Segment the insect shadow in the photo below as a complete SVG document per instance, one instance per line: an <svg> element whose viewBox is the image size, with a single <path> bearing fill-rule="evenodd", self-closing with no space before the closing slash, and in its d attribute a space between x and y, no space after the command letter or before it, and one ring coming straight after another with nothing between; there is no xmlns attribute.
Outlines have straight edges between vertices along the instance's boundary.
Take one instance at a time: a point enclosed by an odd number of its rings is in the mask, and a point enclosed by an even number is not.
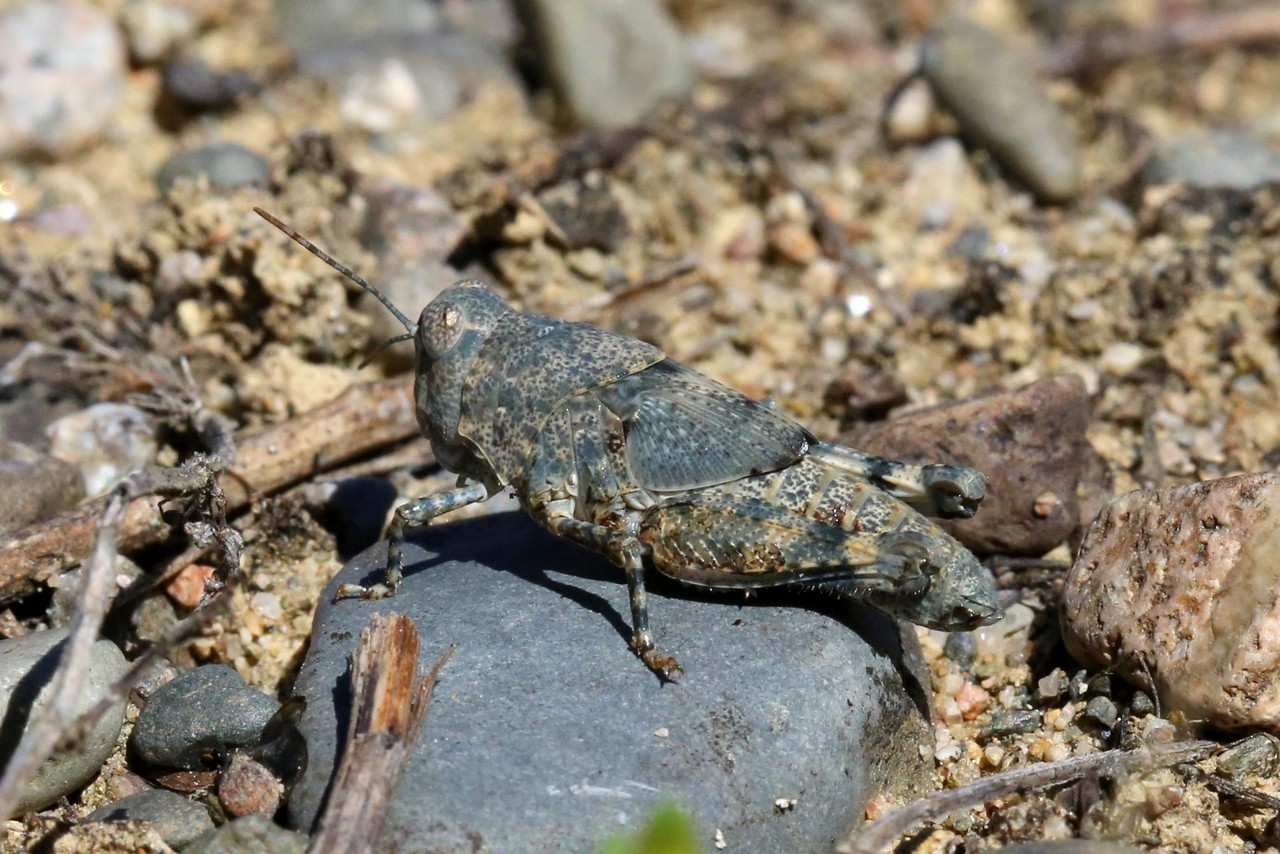
<svg viewBox="0 0 1280 854"><path fill-rule="evenodd" d="M418 595L429 597L444 584L456 582L449 575L476 567L503 574L554 593L577 606L602 617L624 641L631 637L631 627L626 615L625 579L621 570L601 556L546 531L522 512L513 511L433 525L414 531L407 539L405 582L410 590L426 575L430 580ZM904 625L875 608L827 591L788 586L752 590L749 598L739 591L693 587L655 573L650 584L658 599L653 613L662 620L662 599L680 599L707 603L711 607L746 609L768 607L806 610L824 615L861 637L877 654L891 660L915 706L928 719L928 694L917 678L919 649L913 634L904 638ZM378 578L382 567L381 548L363 559L368 569L361 580ZM603 583L621 588L615 597L575 585L574 579ZM518 596L507 601L523 601Z"/></svg>

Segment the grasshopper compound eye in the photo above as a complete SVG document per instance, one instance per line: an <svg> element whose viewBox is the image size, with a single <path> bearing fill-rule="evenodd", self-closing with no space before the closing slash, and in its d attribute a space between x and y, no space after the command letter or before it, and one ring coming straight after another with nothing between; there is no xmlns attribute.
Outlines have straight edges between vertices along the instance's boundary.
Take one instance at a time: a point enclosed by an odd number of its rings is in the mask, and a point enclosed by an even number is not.
<svg viewBox="0 0 1280 854"><path fill-rule="evenodd" d="M419 321L418 330L419 339L427 354L434 358L439 358L453 348L462 336L464 325L461 311L455 306L447 303L439 304L434 303L427 306L423 311Z"/></svg>

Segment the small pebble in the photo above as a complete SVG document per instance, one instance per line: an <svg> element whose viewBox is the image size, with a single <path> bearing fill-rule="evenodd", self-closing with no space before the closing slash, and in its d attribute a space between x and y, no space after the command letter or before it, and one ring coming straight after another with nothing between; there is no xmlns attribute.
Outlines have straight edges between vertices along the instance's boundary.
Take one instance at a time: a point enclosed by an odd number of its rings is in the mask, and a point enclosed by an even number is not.
<svg viewBox="0 0 1280 854"><path fill-rule="evenodd" d="M1130 713L1137 718L1156 713L1155 705L1151 698L1146 692L1139 690L1135 690L1130 702Z"/></svg>
<svg viewBox="0 0 1280 854"><path fill-rule="evenodd" d="M1049 97L1044 88L1015 52L994 34L961 17L952 17L929 32L921 45L921 68L940 103L955 117L964 134L989 151L1006 170L1022 182L1042 201L1053 203L1067 202L1079 192L1081 183L1081 157L1075 129L1069 117Z"/></svg>
<svg viewBox="0 0 1280 854"><path fill-rule="evenodd" d="M204 595L207 581L213 576L216 571L214 567L203 564L191 564L179 572L165 587L165 591L174 603L185 608L193 608L199 604Z"/></svg>
<svg viewBox="0 0 1280 854"><path fill-rule="evenodd" d="M61 645L68 635L66 630L47 630L0 641L0 718L5 722L0 731L0 757L9 757L31 722L41 716L49 706L52 681L60 656ZM113 750L124 719L125 702L121 699L113 703L75 750L57 751L44 762L19 799L14 815L45 808L62 797L71 794L96 776ZM93 646L88 674L76 706L80 712L97 704L126 672L128 664L120 650L110 641L100 640Z"/></svg>
<svg viewBox="0 0 1280 854"><path fill-rule="evenodd" d="M209 767L231 748L252 746L258 742L264 727L277 710L278 704L270 697L248 686L234 669L225 665L204 665L179 676L156 691L140 714L131 737L131 743L138 756L147 762L167 768L200 769Z"/></svg>
<svg viewBox="0 0 1280 854"><path fill-rule="evenodd" d="M1103 728L1109 730L1114 726L1118 719L1119 713L1115 703L1107 697L1097 696L1090 699L1087 703L1083 715L1086 718L1093 721Z"/></svg>
<svg viewBox="0 0 1280 854"><path fill-rule="evenodd" d="M1068 684L1068 694L1071 700L1078 700L1085 696L1089 690L1089 681L1088 672L1084 670L1078 670L1071 678Z"/></svg>
<svg viewBox="0 0 1280 854"><path fill-rule="evenodd" d="M167 193L179 179L192 178L203 175L207 178L211 188L218 190L228 190L245 186L266 186L269 182L269 165L266 159L236 143L228 142L215 142L196 149L176 153L162 164L156 175L156 183L161 192Z"/></svg>
<svg viewBox="0 0 1280 854"><path fill-rule="evenodd" d="M1159 145L1143 169L1142 178L1147 185L1177 182L1193 187L1247 189L1266 183L1280 181L1280 149L1252 132L1238 129L1218 129L1165 141Z"/></svg>
<svg viewBox="0 0 1280 854"><path fill-rule="evenodd" d="M65 156L94 142L111 123L121 103L127 74L126 47L113 21L102 11L86 3L29 2L12 4L0 16L0 159L22 154L36 154L55 158Z"/></svg>
<svg viewBox="0 0 1280 854"><path fill-rule="evenodd" d="M104 494L128 475L152 463L157 450L155 429L148 415L136 406L114 403L99 403L81 411L65 416L50 424L46 431L51 441L50 455L77 466L83 478L85 493L90 498Z"/></svg>
<svg viewBox="0 0 1280 854"><path fill-rule="evenodd" d="M993 713L990 721L979 733L978 738L984 741L1009 735L1030 733L1035 731L1041 726L1042 716L1037 710L998 710Z"/></svg>
<svg viewBox="0 0 1280 854"><path fill-rule="evenodd" d="M167 844L176 849L180 849L214 826L207 809L202 805L174 792L161 789L149 789L128 796L95 810L83 819L83 823L139 821L148 822Z"/></svg>
<svg viewBox="0 0 1280 854"><path fill-rule="evenodd" d="M1052 672L1037 682L1037 699L1042 702L1051 702L1057 700L1066 692L1068 685L1068 680L1062 668L1055 668Z"/></svg>
<svg viewBox="0 0 1280 854"><path fill-rule="evenodd" d="M270 819L279 809L284 793L284 787L281 781L265 766L241 752L237 751L220 777L218 785L218 798L226 812L233 817L256 815Z"/></svg>
<svg viewBox="0 0 1280 854"><path fill-rule="evenodd" d="M903 205L918 218L920 229L928 231L946 229L951 223L961 198L962 185L968 165L963 146L955 137L943 137L918 149L913 155L910 174L903 189Z"/></svg>
<svg viewBox="0 0 1280 854"><path fill-rule="evenodd" d="M972 632L954 632L949 634L943 648L944 654L959 667L966 670L972 666L978 654L978 643Z"/></svg>
<svg viewBox="0 0 1280 854"><path fill-rule="evenodd" d="M157 0L128 0L119 11L120 24L126 38L130 55L135 62L145 65L156 63L168 56L195 34L198 22L189 10L181 6Z"/></svg>
<svg viewBox="0 0 1280 854"><path fill-rule="evenodd" d="M1235 743L1217 757L1217 767L1220 773L1232 780L1239 781L1251 776L1274 777L1280 770L1280 739L1269 733L1255 733Z"/></svg>
<svg viewBox="0 0 1280 854"><path fill-rule="evenodd" d="M195 112L215 111L232 106L242 98L256 93L262 87L248 72L238 69L213 69L203 62L192 60L180 60L166 64L162 77L162 90L164 95L183 108Z"/></svg>

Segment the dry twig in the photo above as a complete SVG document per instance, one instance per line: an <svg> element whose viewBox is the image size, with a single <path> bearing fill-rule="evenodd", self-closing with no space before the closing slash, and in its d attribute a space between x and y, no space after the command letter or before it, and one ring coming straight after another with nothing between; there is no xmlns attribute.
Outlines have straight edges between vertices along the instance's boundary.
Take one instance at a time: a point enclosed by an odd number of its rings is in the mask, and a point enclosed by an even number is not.
<svg viewBox="0 0 1280 854"><path fill-rule="evenodd" d="M1218 743L1209 741L1186 741L1160 747L1140 748L1124 751L1108 751L1020 768L980 779L958 789L943 791L911 804L851 833L838 848L839 854L876 854L892 846L915 825L929 821L935 821L957 811L976 807L984 803L1020 792L1069 782L1089 774L1115 775L1196 760L1222 747Z"/></svg>
<svg viewBox="0 0 1280 854"><path fill-rule="evenodd" d="M418 434L412 398L402 379L355 386L330 403L300 417L254 435L239 437L235 463L217 480L225 494L225 512L233 513L258 495L269 494L384 445ZM103 498L0 538L0 605L34 592L45 579L82 561L91 549L96 525L110 499ZM118 546L126 554L162 541L170 534L170 526L161 519L153 498L139 497L123 508ZM197 480L203 473L193 464L188 473Z"/></svg>
<svg viewBox="0 0 1280 854"><path fill-rule="evenodd" d="M426 715L437 676L455 648L451 645L426 676L419 676L417 665L420 639L412 620L402 614L374 615L369 626L363 630L352 661L353 711L346 747L336 773L329 800L309 849L311 853L366 850L376 837Z"/></svg>
<svg viewBox="0 0 1280 854"><path fill-rule="evenodd" d="M1058 76L1071 76L1111 66L1132 58L1192 51L1209 52L1228 46L1258 46L1280 42L1280 5L1269 2L1247 7L1173 16L1150 28L1098 33L1062 40L1053 45L1040 57L1039 66L1043 72Z"/></svg>

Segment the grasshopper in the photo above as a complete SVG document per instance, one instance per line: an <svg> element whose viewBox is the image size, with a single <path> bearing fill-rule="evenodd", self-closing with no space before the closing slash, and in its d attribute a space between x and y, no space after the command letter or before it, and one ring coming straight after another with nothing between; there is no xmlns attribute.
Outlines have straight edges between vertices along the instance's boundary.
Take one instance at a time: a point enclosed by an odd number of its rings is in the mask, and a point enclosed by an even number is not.
<svg viewBox="0 0 1280 854"><path fill-rule="evenodd" d="M342 585L334 598L378 599L393 595L402 577L402 546L407 529L512 487L525 511L547 529L606 556L626 572L635 653L655 673L668 680L683 670L674 658L656 649L650 628L645 583L647 568L699 587L748 589L793 585L834 591L871 604L894 617L952 632L992 623L1001 615L992 578L969 551L926 517L971 517L985 494L985 477L974 469L948 465L909 465L819 440L785 414L681 365L650 344L588 325L518 312L480 281L462 280L437 295L413 323L374 287L264 210L254 210L323 261L373 294L408 330L391 342L413 339L416 351L415 398L417 419L441 464L458 475L457 487L401 505L389 527L385 580L372 586Z"/></svg>

